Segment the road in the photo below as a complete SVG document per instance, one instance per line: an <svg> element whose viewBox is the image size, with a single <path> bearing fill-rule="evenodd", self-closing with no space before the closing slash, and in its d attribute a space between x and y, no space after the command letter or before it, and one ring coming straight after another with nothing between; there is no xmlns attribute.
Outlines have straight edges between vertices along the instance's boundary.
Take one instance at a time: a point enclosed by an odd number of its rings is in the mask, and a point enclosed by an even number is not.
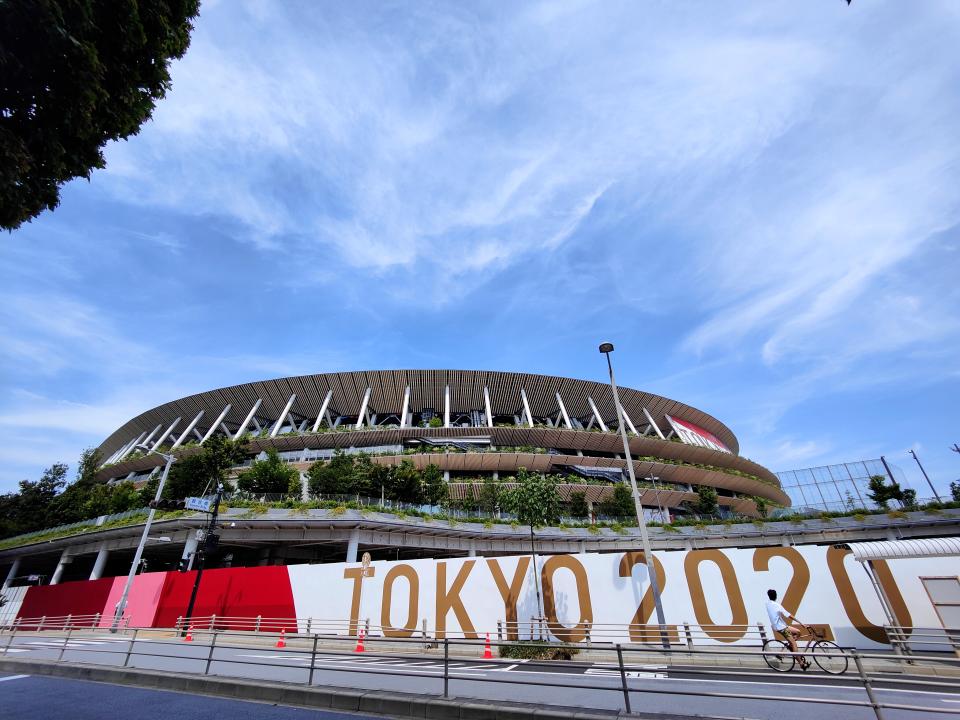
<svg viewBox="0 0 960 720"><path fill-rule="evenodd" d="M231 700L57 678L0 675L0 720L22 720L28 718L69 718L73 720L101 720L105 717L145 718L175 718L179 720L208 720L212 718L229 718L233 720L362 720L371 716L294 708L242 701Z"/></svg>
<svg viewBox="0 0 960 720"><path fill-rule="evenodd" d="M632 667L628 678L632 707L635 711L793 720L807 720L811 714L829 713L832 720L874 720L872 708L794 701L801 698L863 702L867 697L856 675L833 676L744 670L719 678L702 667L690 665L648 665ZM211 650L204 636L191 644L174 639L130 639L99 634L75 634L64 644L64 637L18 635L8 652L34 658L56 659L62 651L64 660L133 667L203 674L209 661L209 674L304 684L309 678L310 655L295 648L277 649L264 644L251 646L218 645ZM616 665L602 664L534 666L522 661L450 659L449 696L509 702L515 701L571 708L624 709L621 681ZM317 651L313 685L441 695L443 691L443 660L433 656L385 657L379 654ZM895 681L879 682L876 690L879 702L912 705L934 709L960 711L960 687L919 692ZM949 718L939 713L886 709L887 719ZM777 700L697 696L690 693L732 693L751 696L774 696Z"/></svg>

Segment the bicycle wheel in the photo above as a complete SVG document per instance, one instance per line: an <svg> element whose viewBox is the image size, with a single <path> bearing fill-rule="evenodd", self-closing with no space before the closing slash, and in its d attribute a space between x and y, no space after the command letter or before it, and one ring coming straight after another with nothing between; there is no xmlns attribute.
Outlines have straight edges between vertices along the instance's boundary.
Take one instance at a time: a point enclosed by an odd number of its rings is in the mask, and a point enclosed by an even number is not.
<svg viewBox="0 0 960 720"><path fill-rule="evenodd" d="M795 657L790 648L785 642L774 639L769 639L764 642L762 651L765 662L772 669L779 672L789 672L793 667L795 663Z"/></svg>
<svg viewBox="0 0 960 720"><path fill-rule="evenodd" d="M815 663L825 672L831 674L843 674L848 669L848 657L839 646L832 642L828 641L817 641L812 648L812 653Z"/></svg>

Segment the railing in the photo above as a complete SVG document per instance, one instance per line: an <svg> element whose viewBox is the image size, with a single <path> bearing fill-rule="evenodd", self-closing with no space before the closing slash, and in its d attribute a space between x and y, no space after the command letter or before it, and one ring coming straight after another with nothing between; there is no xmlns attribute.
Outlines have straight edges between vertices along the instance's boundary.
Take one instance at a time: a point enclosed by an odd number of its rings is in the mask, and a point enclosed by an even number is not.
<svg viewBox="0 0 960 720"><path fill-rule="evenodd" d="M29 630L37 632L45 630L67 630L83 628L95 628L99 626L102 616L99 612L95 614L73 614L54 616L43 616L30 618L18 617L12 620L10 624L0 627L0 629L15 631ZM125 621L129 625L129 617Z"/></svg>
<svg viewBox="0 0 960 720"><path fill-rule="evenodd" d="M500 657L509 657L518 644L493 640L443 638L426 651L420 638L368 638L363 663L353 660L357 638L329 637L319 633L293 633L277 636L277 651L263 656L263 632L204 630L195 626L191 634L192 645L182 645L177 631L146 628L125 629L105 647L90 642L89 630L79 637L83 645L71 645L76 629L69 627L62 640L49 637L43 649L57 652L56 662L77 663L91 662L114 666L165 669L174 657L179 672L192 671L205 676L252 677L250 667L284 668L284 682L329 685L328 678L315 683L317 671L343 677L385 674L420 678L419 688L425 689L431 677L437 684L432 695L450 697L450 682L459 684L458 697L471 697L470 683L489 683L512 686L511 698L523 703L525 687L557 688L558 700L562 688L578 690L578 702L595 699L581 691L617 694L626 713L631 713L634 696L666 695L723 700L797 702L824 705L872 708L878 720L884 720L884 709L959 714L960 709L882 700L878 694L888 682L900 692L955 692L960 674L960 659L914 655L908 668L903 658L888 654L861 653L850 648L822 655L852 660L850 674L806 673L822 688L862 689L863 697L825 697L826 692L811 694L776 681L768 694L748 692L745 686L770 681L773 672L763 668L761 651L756 648L663 650L654 646L643 648L618 643L589 651L595 656L588 660L551 661L531 659L522 664L523 674L514 676L502 660L489 668L502 672L461 673L465 658L477 658L489 648L496 648ZM696 676L715 681L736 679L729 689L715 690L702 683L642 683L643 675L649 675L651 660L669 674L677 661L696 666ZM527 644L523 647L567 652L570 657L584 650L580 646L558 643ZM9 632L3 651L37 636L15 629ZM483 671L482 660L472 660L471 669ZM472 696L485 698L488 694L483 687ZM244 649L257 649L261 655L237 652ZM938 672L920 672L936 667ZM677 669L677 675L692 671ZM736 664L737 658L750 661Z"/></svg>

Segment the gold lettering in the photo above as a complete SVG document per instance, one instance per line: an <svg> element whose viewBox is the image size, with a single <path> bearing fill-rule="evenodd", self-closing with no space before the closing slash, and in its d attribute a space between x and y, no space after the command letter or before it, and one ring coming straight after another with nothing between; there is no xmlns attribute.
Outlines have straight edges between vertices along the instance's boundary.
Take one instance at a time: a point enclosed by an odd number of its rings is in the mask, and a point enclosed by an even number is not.
<svg viewBox="0 0 960 720"><path fill-rule="evenodd" d="M577 643L585 639L589 628L593 621L593 613L587 577L583 565L571 555L553 555L545 562L541 571L544 605L548 626L552 634L563 642ZM558 619L553 581L553 574L562 567L573 572L576 584L580 617L578 624L570 628L561 624Z"/></svg>
<svg viewBox="0 0 960 720"><path fill-rule="evenodd" d="M827 563L845 612L852 625L864 636L878 643L890 643L883 627L875 625L867 619L855 592L844 563L845 557L852 552L844 548L830 547L827 551ZM872 561L875 574L892 606L893 613L899 625L906 628L905 633L909 636L912 632L912 618L886 562L882 560Z"/></svg>
<svg viewBox="0 0 960 720"><path fill-rule="evenodd" d="M452 609L466 638L475 639L479 637L472 623L460 597L460 593L476 561L470 560L463 563L449 591L446 587L447 562L438 562L436 566L436 635L438 639L446 638L446 615Z"/></svg>
<svg viewBox="0 0 960 720"><path fill-rule="evenodd" d="M344 568L344 579L353 579L353 584L350 615L349 633L352 637L357 635L361 596L361 587L363 579L363 567ZM375 567L370 566L368 578L375 575Z"/></svg>
<svg viewBox="0 0 960 720"><path fill-rule="evenodd" d="M386 637L411 637L417 629L419 602L419 578L417 572L411 565L401 564L391 567L384 580L381 614L381 626ZM398 628L392 626L391 613L393 584L398 577L406 578L409 587L407 620L403 626Z"/></svg>
<svg viewBox="0 0 960 720"><path fill-rule="evenodd" d="M737 642L745 636L748 619L743 599L732 563L720 550L699 550L689 552L684 559L684 569L697 622L709 637L720 642L727 643ZM718 625L713 622L708 609L699 572L699 565L705 561L713 562L720 570L723 584L732 613L732 625Z"/></svg>
<svg viewBox="0 0 960 720"><path fill-rule="evenodd" d="M659 625L652 625L648 624L655 607L652 585L648 583L647 587L629 625L629 636L631 642L658 642L660 638ZM619 562L619 576L626 578L632 577L633 568L638 565L646 567L646 561L644 551L626 552ZM658 589L662 597L666 584L666 573L658 557L653 557ZM673 625L666 628L668 637L671 641L679 641L677 626Z"/></svg>
<svg viewBox="0 0 960 720"><path fill-rule="evenodd" d="M518 614L517 605L521 589L530 564L530 556L519 557L511 583L507 584L501 567L496 559L487 559L487 563L502 598L505 610L507 631L507 639L511 641L518 641Z"/></svg>

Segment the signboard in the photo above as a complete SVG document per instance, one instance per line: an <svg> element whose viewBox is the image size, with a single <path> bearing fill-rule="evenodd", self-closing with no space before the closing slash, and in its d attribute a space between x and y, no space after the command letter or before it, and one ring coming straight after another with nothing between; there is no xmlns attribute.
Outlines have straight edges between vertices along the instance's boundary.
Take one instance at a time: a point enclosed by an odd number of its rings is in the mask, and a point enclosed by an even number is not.
<svg viewBox="0 0 960 720"><path fill-rule="evenodd" d="M205 512L211 512L212 500L207 498L193 497L189 497L185 499L185 508L189 510L193 510Z"/></svg>
<svg viewBox="0 0 960 720"><path fill-rule="evenodd" d="M666 418L674 431L681 440L688 444L705 447L727 453L731 453L730 449L718 438L708 431L692 423L666 415Z"/></svg>

